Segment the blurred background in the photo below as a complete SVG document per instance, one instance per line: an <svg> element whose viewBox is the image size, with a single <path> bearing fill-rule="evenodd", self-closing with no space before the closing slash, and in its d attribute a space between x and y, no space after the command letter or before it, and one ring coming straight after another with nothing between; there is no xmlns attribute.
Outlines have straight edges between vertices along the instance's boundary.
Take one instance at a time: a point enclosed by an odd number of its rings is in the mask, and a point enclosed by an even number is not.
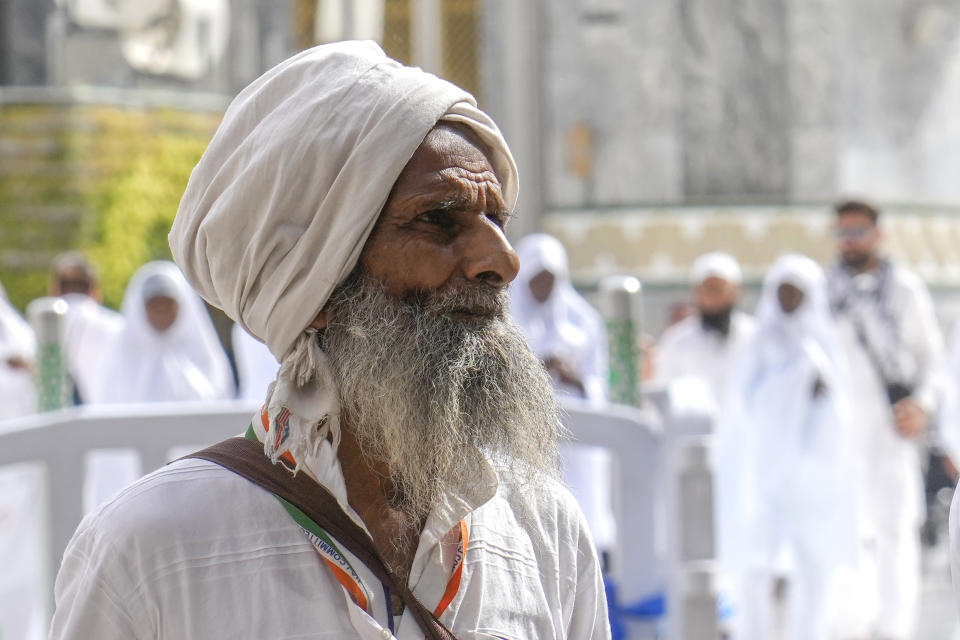
<svg viewBox="0 0 960 640"><path fill-rule="evenodd" d="M755 282L776 255L793 249L827 262L831 255L829 203L842 194L868 197L884 205L890 252L918 272L931 286L945 324L958 313L960 276L960 179L960 109L960 5L950 0L777 0L763 3L738 0L558 0L549 2L482 0L2 0L0 18L0 262L9 296L18 308L45 291L51 257L64 249L82 248L101 267L106 304L117 307L130 274L146 260L167 256L165 236L187 177L230 98L248 82L293 52L320 42L353 38L378 39L390 55L448 78L473 92L504 130L521 166L523 185L515 236L540 228L561 238L568 250L574 282L588 290L601 275L625 271L643 278L650 328L658 329L670 301L682 294L692 259L708 250L723 249L739 257L749 282Z"/></svg>
<svg viewBox="0 0 960 640"><path fill-rule="evenodd" d="M698 256L714 250L735 255L744 272L744 308L753 308L764 273L783 252L802 252L827 267L835 258L833 203L845 197L866 198L883 208L884 251L927 283L945 334L960 316L960 4L954 0L219 0L0 0L0 280L12 305L23 312L30 301L49 294L52 259L66 250L80 250L99 268L104 306L118 310L133 273L150 260L169 259L167 235L186 181L235 93L288 55L319 43L350 39L376 39L390 56L440 75L471 91L501 127L518 161L522 185L512 238L543 230L565 246L573 285L591 301L598 302L598 282L613 273L636 277L642 285L641 326L650 337L660 334L676 304L690 300L690 268ZM920 640L949 638L956 624L943 537L925 551ZM231 354L228 319L212 312L225 348Z"/></svg>

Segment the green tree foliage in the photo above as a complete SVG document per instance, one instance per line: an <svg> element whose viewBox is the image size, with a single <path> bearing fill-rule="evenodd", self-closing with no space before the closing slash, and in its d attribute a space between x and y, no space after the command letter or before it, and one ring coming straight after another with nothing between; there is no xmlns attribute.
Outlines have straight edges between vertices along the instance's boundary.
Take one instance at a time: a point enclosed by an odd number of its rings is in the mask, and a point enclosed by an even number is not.
<svg viewBox="0 0 960 640"><path fill-rule="evenodd" d="M115 308L120 306L126 284L135 270L147 260L170 258L166 237L193 166L197 163L219 120L219 114L173 109L53 104L0 106L0 279L12 302L20 308L47 292L50 261L58 252L80 248L100 268L105 303Z"/></svg>

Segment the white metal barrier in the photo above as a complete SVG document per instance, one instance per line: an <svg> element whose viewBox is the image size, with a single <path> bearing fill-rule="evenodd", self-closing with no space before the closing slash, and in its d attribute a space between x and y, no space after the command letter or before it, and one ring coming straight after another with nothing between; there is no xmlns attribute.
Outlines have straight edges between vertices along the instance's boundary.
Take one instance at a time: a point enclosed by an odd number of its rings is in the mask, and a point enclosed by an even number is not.
<svg viewBox="0 0 960 640"><path fill-rule="evenodd" d="M37 505L45 528L44 591L52 601L52 585L63 551L83 515L85 460L90 452L103 449L131 449L139 454L143 473L148 473L168 462L175 451L200 447L243 432L258 408L247 403L148 405L80 407L0 423L0 468L25 463L40 463L44 499ZM618 581L623 601L634 601L663 591L668 582L664 538L667 533L664 518L665 445L658 412L615 405L601 409L573 400L564 401L565 423L575 442L604 447L614 453L612 497L617 528L616 543L610 558L610 574Z"/></svg>
<svg viewBox="0 0 960 640"><path fill-rule="evenodd" d="M96 407L79 407L0 422L0 469L12 465L39 463L42 470L43 499L36 505L45 530L45 542L43 587L52 602L52 584L65 547L83 516L83 493L87 453L99 449L131 449L139 454L142 471L147 473L169 462L172 453L185 448L200 448L244 431L257 408L249 403L224 402L218 403L136 405L116 405Z"/></svg>

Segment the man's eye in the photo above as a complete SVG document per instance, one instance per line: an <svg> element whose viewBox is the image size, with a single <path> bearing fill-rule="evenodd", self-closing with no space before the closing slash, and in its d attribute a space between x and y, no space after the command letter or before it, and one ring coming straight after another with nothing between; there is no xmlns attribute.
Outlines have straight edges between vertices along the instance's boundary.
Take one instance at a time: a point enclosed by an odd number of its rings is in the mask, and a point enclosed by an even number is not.
<svg viewBox="0 0 960 640"><path fill-rule="evenodd" d="M502 229L506 226L507 223L510 218L510 214L498 213L492 213L487 216L492 222Z"/></svg>
<svg viewBox="0 0 960 640"><path fill-rule="evenodd" d="M454 225L454 221L448 212L440 210L432 210L420 214L417 219L422 222L446 230L452 229Z"/></svg>

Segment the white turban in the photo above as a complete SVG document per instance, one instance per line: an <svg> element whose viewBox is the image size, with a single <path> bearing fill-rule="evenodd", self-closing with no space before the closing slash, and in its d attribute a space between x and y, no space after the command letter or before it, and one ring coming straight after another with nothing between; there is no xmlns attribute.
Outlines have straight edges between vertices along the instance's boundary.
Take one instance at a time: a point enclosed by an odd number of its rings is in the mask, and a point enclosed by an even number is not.
<svg viewBox="0 0 960 640"><path fill-rule="evenodd" d="M169 237L174 258L198 293L264 342L281 362L291 353L336 286L351 272L398 176L429 131L440 121L466 124L489 149L491 163L502 185L503 196L509 208L515 205L518 187L516 165L495 123L479 109L470 93L419 69L406 67L391 59L373 42L341 42L309 49L279 64L249 85L233 100L203 157L193 170ZM333 414L332 398L315 396L307 400L288 399L293 390L272 389L268 406L289 408L292 412ZM323 415L302 415L311 428ZM277 386L287 383L282 366Z"/></svg>

